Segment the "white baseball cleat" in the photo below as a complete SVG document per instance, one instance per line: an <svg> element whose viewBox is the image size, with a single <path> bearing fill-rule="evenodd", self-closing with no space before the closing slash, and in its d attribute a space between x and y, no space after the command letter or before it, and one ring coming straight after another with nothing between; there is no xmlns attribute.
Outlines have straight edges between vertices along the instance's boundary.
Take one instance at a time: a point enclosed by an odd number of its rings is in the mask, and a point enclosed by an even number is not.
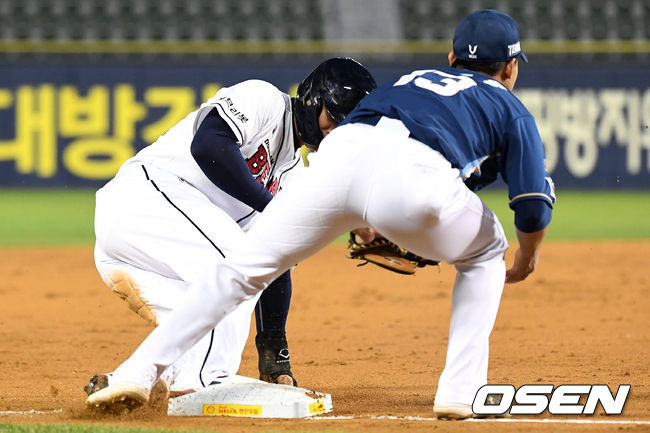
<svg viewBox="0 0 650 433"><path fill-rule="evenodd" d="M88 407L106 412L118 414L127 413L134 409L144 405L149 401L150 391L132 383L119 383L117 384L111 384L95 392L88 396L86 403Z"/></svg>
<svg viewBox="0 0 650 433"><path fill-rule="evenodd" d="M472 405L459 403L435 404L434 402L434 413L437 418L447 420L460 420L470 418L505 418L511 416L509 410L502 414L484 415L478 415L473 412ZM486 404L491 405L497 405L501 402L502 396L497 394L490 394L486 399Z"/></svg>
<svg viewBox="0 0 650 433"><path fill-rule="evenodd" d="M472 410L472 406L468 404L452 403L445 404L434 404L433 410L435 415L438 419L451 420L459 420L464 419L471 418L475 416Z"/></svg>

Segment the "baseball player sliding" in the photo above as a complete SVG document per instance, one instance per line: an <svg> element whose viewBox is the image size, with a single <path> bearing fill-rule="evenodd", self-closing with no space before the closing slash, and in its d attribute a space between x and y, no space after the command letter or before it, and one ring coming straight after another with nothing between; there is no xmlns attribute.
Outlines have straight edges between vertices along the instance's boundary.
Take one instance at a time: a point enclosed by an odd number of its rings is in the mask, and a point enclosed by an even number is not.
<svg viewBox="0 0 650 433"><path fill-rule="evenodd" d="M191 288L183 304L149 335L132 356L116 369L110 385L87 398L88 405L110 408L122 400L134 406L145 403L160 373L239 305L256 298L267 285L293 265L320 250L343 232L367 225L415 254L433 260L443 260L456 267L446 364L439 380L433 410L439 418L455 419L473 416L471 406L478 389L487 382L489 337L495 321L504 283L522 281L535 269L555 199L553 185L544 167L544 151L533 117L511 92L517 79L519 60L527 60L521 49L517 24L507 15L490 9L469 14L457 27L449 60L451 67L415 71L371 92L325 140L297 181L277 195L234 250L201 275L201 281ZM507 271L503 255L508 246L499 220L473 191L493 182L499 174L507 184L519 245L513 263Z"/></svg>
<svg viewBox="0 0 650 433"><path fill-rule="evenodd" d="M131 309L154 325L162 325L189 294L189 288L202 282L201 276L243 241L243 233L251 227L258 213L264 209L293 169L301 166L300 145L316 148L324 136L351 111L360 99L377 86L364 66L349 58L333 58L322 63L299 85L297 98L292 99L269 83L258 80L246 81L221 90L149 146L124 163L115 177L96 193L95 229L96 233L95 261L98 271L109 288L125 300ZM289 269L276 277L262 297L258 294L243 302L224 320L194 343L184 356L164 371L165 386L170 383L173 392L182 393L207 386L221 376L236 374L249 331L251 313L255 307L260 377L270 382L293 385L285 327L292 289ZM84 389L90 395L110 384L110 374L97 374Z"/></svg>

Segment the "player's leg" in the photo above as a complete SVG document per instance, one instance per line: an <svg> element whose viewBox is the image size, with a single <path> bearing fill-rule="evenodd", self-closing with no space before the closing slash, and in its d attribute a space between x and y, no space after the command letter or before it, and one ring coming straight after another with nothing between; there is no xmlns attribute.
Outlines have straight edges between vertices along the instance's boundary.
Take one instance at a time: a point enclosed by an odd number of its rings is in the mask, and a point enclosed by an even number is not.
<svg viewBox="0 0 650 433"><path fill-rule="evenodd" d="M467 189L446 160L423 145L409 139L399 143L401 153L388 163L380 158L374 161L378 168L368 199L367 222L389 239L424 257L451 262L458 270L454 288L448 352L446 366L441 376L436 397L436 405L459 403L470 406L477 390L487 382L489 336L495 321L505 278L505 264L503 256L508 245L498 220L476 195ZM386 142L381 140L376 147L379 153ZM397 173L394 168L396 163L403 167Z"/></svg>
<svg viewBox="0 0 650 433"><path fill-rule="evenodd" d="M175 176L138 164L133 164L121 169L119 175L96 193L95 229L97 241L109 259L130 264L141 269L150 270L167 277L184 281L191 281L193 275L200 273L205 263L212 263L215 257L223 257L225 251L237 244L243 234L241 228L224 212L215 206L200 192Z"/></svg>
<svg viewBox="0 0 650 433"><path fill-rule="evenodd" d="M449 333L449 339L445 367L439 379L434 408L438 416L456 417L471 416L471 406L478 389L487 383L489 351L489 337L496 319L505 278L505 263L501 254L484 261L476 260L456 263L457 275L454 285Z"/></svg>
<svg viewBox="0 0 650 433"><path fill-rule="evenodd" d="M242 235L241 230L230 217L216 207L202 194L176 177L163 175L150 168L147 173L139 166L132 166L123 171L97 194L96 225L97 240L96 257L98 269L107 282L118 281L115 275L127 275L120 279L123 294L133 285L134 290L127 299L144 304L140 312L147 310L150 317L165 313L176 307L183 299L191 282L208 266L237 243ZM218 329L211 331L202 342L192 349L195 353L184 358L183 367L175 370L180 372L178 387L199 387L212 381L214 376L237 373L242 352L249 330L250 318L254 302L241 304L241 311L224 320ZM113 290L121 290L115 284ZM128 279L132 283L124 284Z"/></svg>
<svg viewBox="0 0 650 433"><path fill-rule="evenodd" d="M230 253L226 261L220 261L204 273L201 281L194 285L184 303L171 314L170 319L154 330L127 361L116 370L116 375L121 382L127 382L148 389L161 371L186 351L196 340L224 317L243 300L252 298L272 281L302 260L317 252L342 233L363 225L362 209L365 201L362 197L372 176L364 171L373 169L363 164L368 148L350 148L342 138L331 150L323 145L309 167L291 187L279 192L256 221L237 248Z"/></svg>
<svg viewBox="0 0 650 433"><path fill-rule="evenodd" d="M287 271L271 283L262 293L255 307L255 318L256 330L255 343L258 355L258 369L260 379L272 383L297 386L297 382L291 370L289 346L286 333L286 324L291 302L292 290L291 273ZM246 221L242 227L245 232L252 227L260 214L256 214L254 218Z"/></svg>
<svg viewBox="0 0 650 433"><path fill-rule="evenodd" d="M439 416L451 416L458 417L471 416L471 404L478 389L487 382L489 347L489 337L495 322L505 279L505 263L503 255L507 247L507 242L497 219L475 194L467 191L469 196L463 207L455 211L438 213L438 223L427 230L423 230L420 237L413 238L402 233L392 233L390 228L379 224L377 229L406 248L417 250L424 256L436 259L443 258L455 265L457 273L454 285L446 364L440 379L436 395L435 409Z"/></svg>
<svg viewBox="0 0 650 433"><path fill-rule="evenodd" d="M188 288L188 283L184 281L166 277L151 271L138 268L125 263L112 260L105 255L98 244L95 249L96 263L100 275L108 287L123 300L127 303L128 307L151 325L156 326L165 320L174 307L180 303ZM201 378L204 372L201 368L206 356L210 351L214 334L214 330L199 341L180 359L166 371L163 377L168 384L172 384L172 390L177 391L199 388ZM231 374L237 371L236 365Z"/></svg>

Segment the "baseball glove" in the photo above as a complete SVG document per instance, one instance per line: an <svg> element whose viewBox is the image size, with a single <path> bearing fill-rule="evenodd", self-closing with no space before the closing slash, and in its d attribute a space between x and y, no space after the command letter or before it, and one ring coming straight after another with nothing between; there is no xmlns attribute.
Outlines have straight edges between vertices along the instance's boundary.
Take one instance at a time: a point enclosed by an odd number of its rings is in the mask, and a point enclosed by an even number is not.
<svg viewBox="0 0 650 433"><path fill-rule="evenodd" d="M429 265L439 265L438 261L426 259L413 253L382 237L376 238L370 242L366 243L357 243L354 233L350 232L350 236L348 244L348 258L363 260L365 261L357 266L362 266L368 263L372 263L385 269L401 274L411 275L415 273L418 267L423 267Z"/></svg>

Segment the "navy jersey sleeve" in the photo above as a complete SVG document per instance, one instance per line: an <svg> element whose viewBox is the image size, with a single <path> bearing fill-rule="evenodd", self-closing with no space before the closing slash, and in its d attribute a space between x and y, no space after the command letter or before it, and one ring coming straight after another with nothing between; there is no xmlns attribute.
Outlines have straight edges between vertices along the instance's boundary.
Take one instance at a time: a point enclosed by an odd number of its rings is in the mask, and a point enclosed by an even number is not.
<svg viewBox="0 0 650 433"><path fill-rule="evenodd" d="M513 209L515 213L515 225L521 232L528 233L536 232L545 228L551 222L552 210L547 201L540 199L530 199L528 200L520 200L513 205Z"/></svg>
<svg viewBox="0 0 650 433"><path fill-rule="evenodd" d="M239 149L235 135L230 128L213 108L202 122L197 131L191 144L191 154L205 175L217 186L225 192L254 209L261 212L273 197L252 175Z"/></svg>
<svg viewBox="0 0 650 433"><path fill-rule="evenodd" d="M555 201L554 187L550 176L545 169L545 160L544 149L534 119L530 116L523 116L510 121L505 138L506 142L504 166L502 170L502 174L508 186L510 204L511 209L519 201L533 198L545 200L552 207Z"/></svg>
<svg viewBox="0 0 650 433"><path fill-rule="evenodd" d="M518 229L528 233L540 230L547 226L551 218L551 210L555 201L555 196L553 183L544 166L544 149L536 125L532 116L522 116L510 122L506 136L505 160L502 174L508 186L509 200L509 205L515 212L515 224ZM522 203L530 200L532 203Z"/></svg>

